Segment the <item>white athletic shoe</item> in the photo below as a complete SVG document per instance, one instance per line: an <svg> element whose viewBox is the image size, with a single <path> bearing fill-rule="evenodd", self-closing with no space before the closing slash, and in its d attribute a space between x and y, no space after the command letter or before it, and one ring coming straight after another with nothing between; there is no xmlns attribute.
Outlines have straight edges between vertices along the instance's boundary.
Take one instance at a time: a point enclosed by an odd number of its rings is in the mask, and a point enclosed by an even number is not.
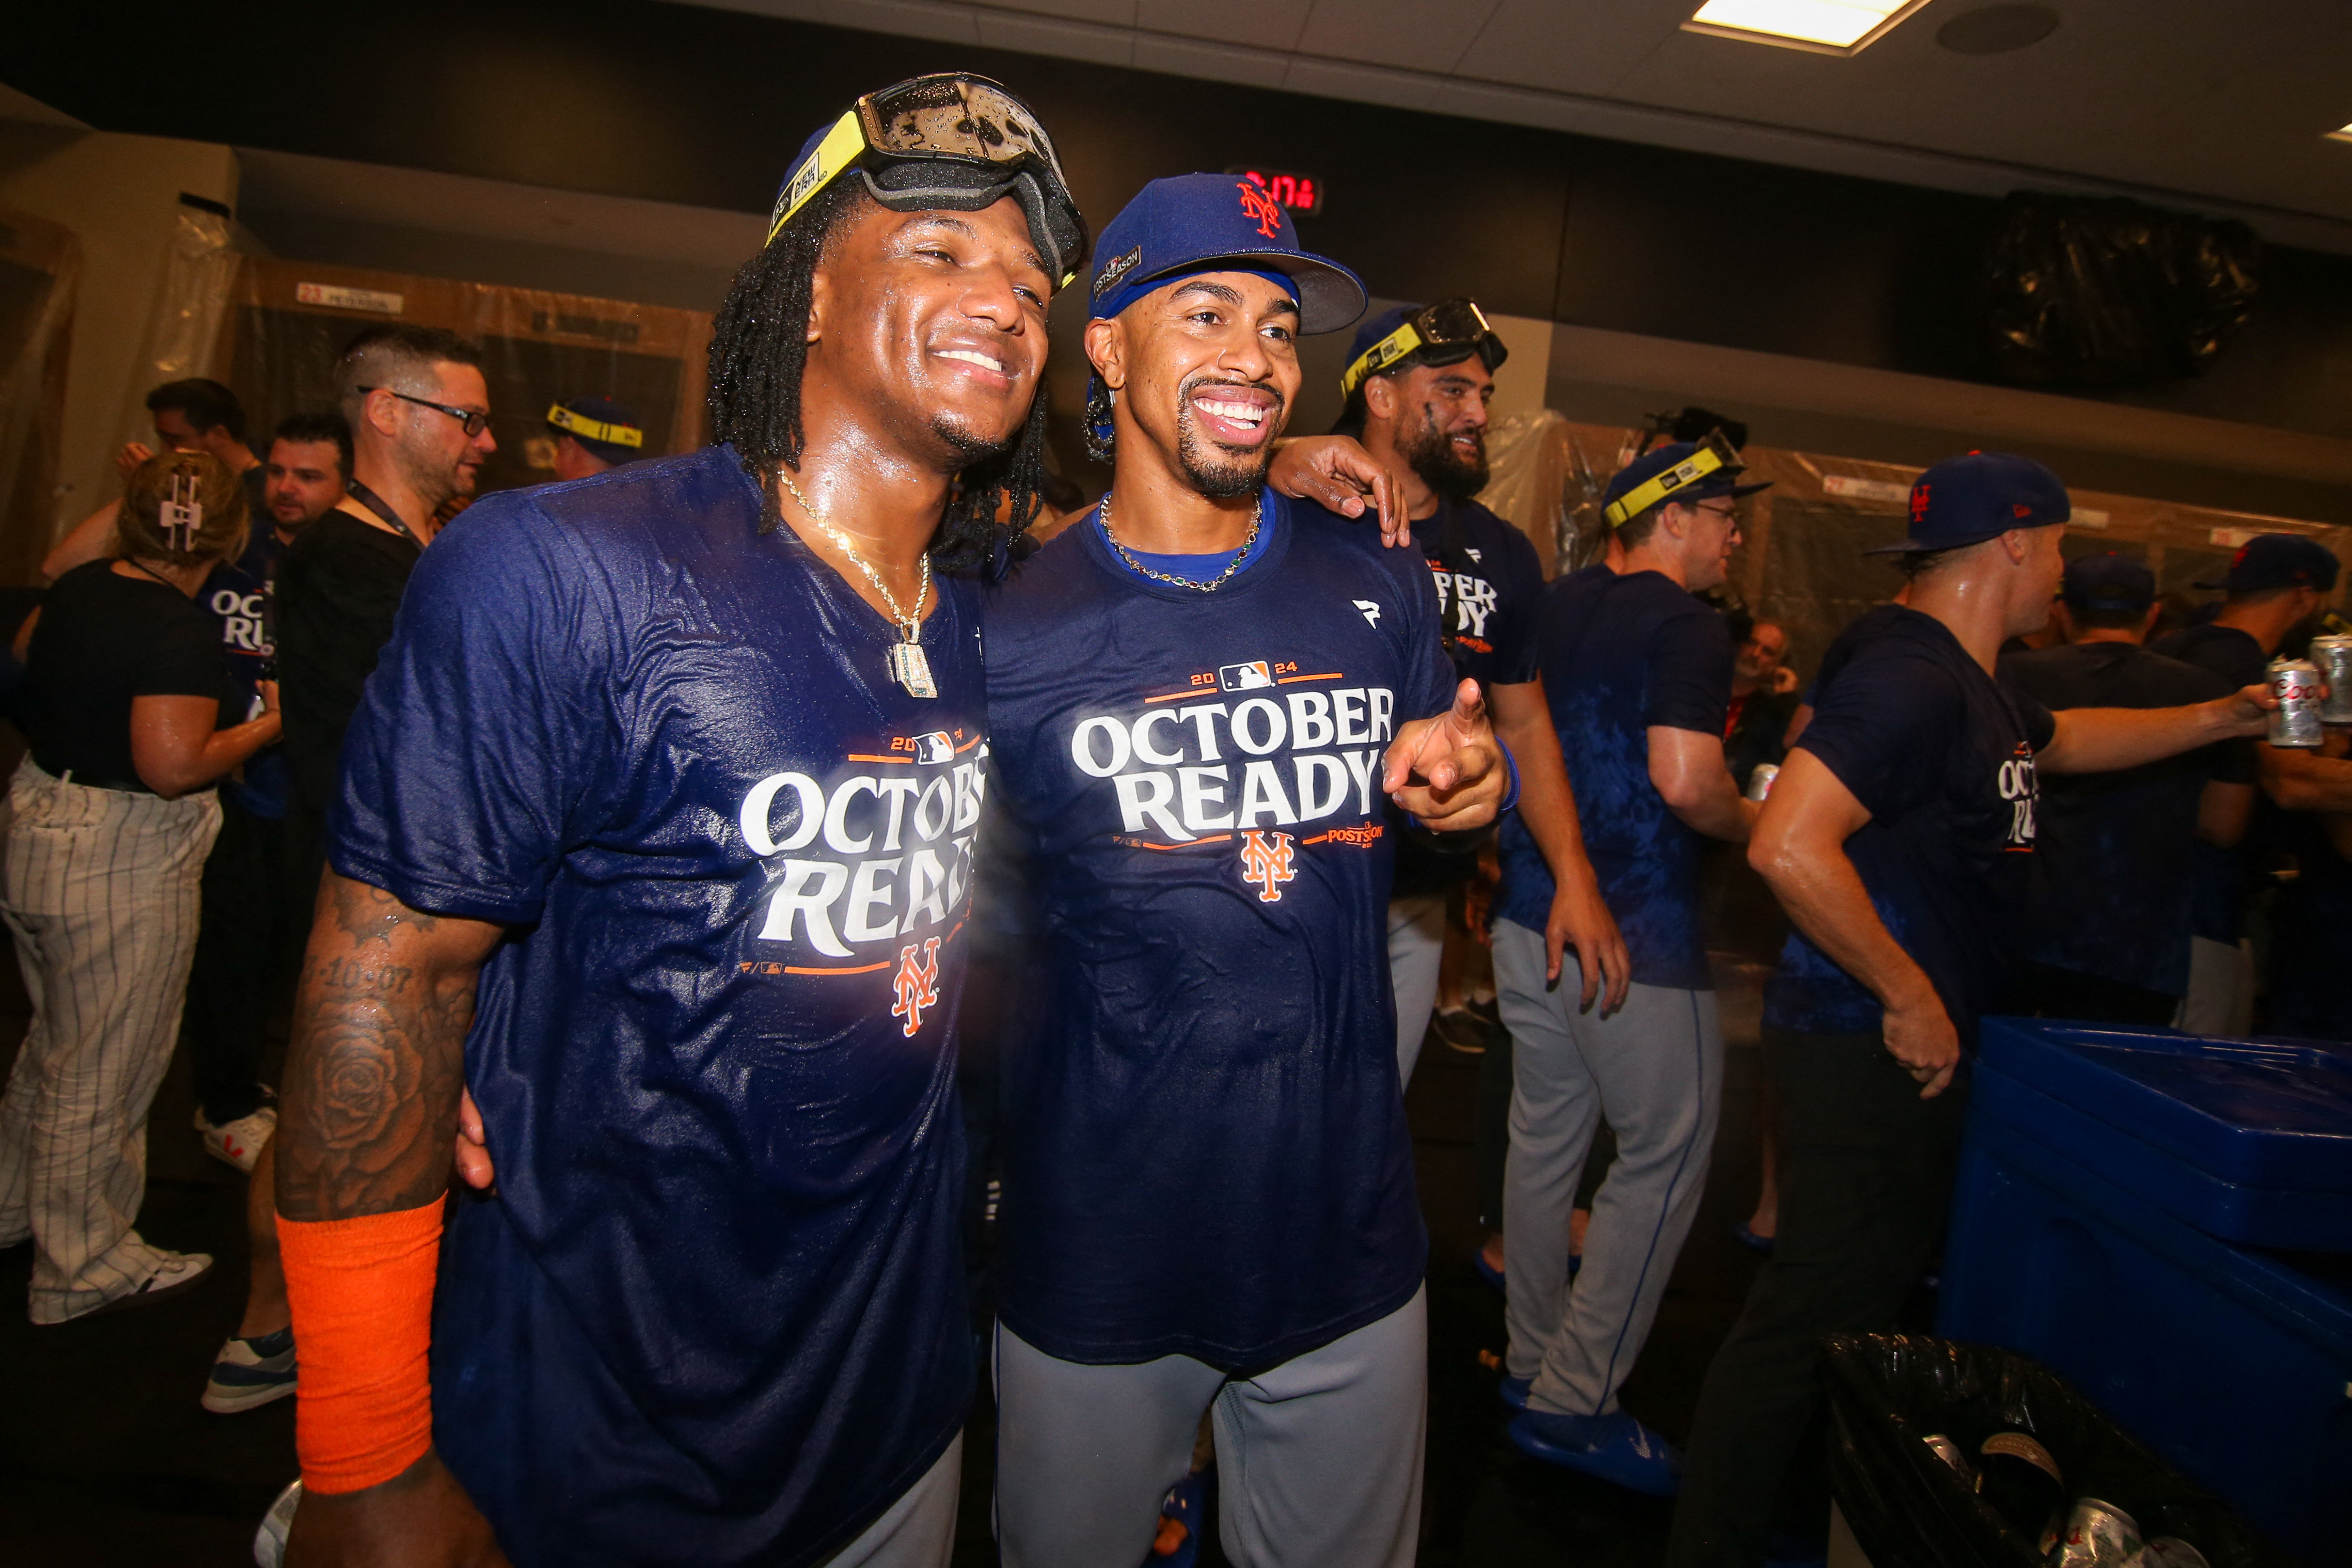
<svg viewBox="0 0 2352 1568"><path fill-rule="evenodd" d="M257 1568L281 1568L292 1520L302 1495L302 1484L299 1479L288 1485L276 1500L257 1531L253 1545L253 1557Z"/></svg>
<svg viewBox="0 0 2352 1568"><path fill-rule="evenodd" d="M244 1117L216 1127L206 1120L200 1107L194 1116L194 1127L203 1134L205 1145L208 1153L250 1175L260 1153L274 1134L278 1113L273 1106L265 1105Z"/></svg>

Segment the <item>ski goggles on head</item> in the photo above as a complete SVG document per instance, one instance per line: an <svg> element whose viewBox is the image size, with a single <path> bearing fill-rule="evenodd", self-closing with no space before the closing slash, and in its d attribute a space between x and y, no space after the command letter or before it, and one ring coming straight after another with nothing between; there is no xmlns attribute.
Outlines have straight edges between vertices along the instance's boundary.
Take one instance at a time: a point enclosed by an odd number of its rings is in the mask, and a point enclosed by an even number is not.
<svg viewBox="0 0 2352 1568"><path fill-rule="evenodd" d="M785 224L822 191L855 169L877 201L892 211L978 211L1010 195L1019 201L1048 268L1065 288L1075 279L1087 247L1087 232L1051 142L1027 105L987 78L961 73L921 76L863 96L810 146L780 189L765 243L772 243Z"/></svg>
<svg viewBox="0 0 2352 1568"><path fill-rule="evenodd" d="M1459 298L1439 301L1412 313L1396 329L1374 343L1349 365L1340 381L1343 399L1350 396L1365 380L1417 355L1420 363L1436 365L1453 364L1476 353L1490 373L1505 363L1508 351L1473 300Z"/></svg>
<svg viewBox="0 0 2352 1568"><path fill-rule="evenodd" d="M1741 485L1737 482L1744 468L1738 455L1718 429L1691 447L1662 448L1643 460L1665 465L1606 504L1603 516L1611 528L1621 527L1644 511L1678 496L1685 504L1717 497L1741 497L1767 488L1769 483ZM1675 451L1687 453L1677 461L1667 461Z"/></svg>

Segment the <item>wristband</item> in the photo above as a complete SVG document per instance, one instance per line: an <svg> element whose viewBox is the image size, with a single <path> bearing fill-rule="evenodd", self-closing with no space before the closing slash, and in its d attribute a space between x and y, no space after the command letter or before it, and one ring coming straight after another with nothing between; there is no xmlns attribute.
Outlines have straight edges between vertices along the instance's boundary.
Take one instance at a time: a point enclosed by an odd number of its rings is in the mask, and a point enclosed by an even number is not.
<svg viewBox="0 0 2352 1568"><path fill-rule="evenodd" d="M276 1223L293 1317L299 1371L296 1445L305 1490L327 1495L357 1491L395 1478L427 1452L433 1440L428 1355L444 1201L421 1207L335 1221Z"/></svg>
<svg viewBox="0 0 2352 1568"><path fill-rule="evenodd" d="M1508 783L1505 797L1496 807L1497 816L1513 809L1519 801L1521 780L1516 760L1507 742L1497 734L1496 741L1508 770Z"/></svg>

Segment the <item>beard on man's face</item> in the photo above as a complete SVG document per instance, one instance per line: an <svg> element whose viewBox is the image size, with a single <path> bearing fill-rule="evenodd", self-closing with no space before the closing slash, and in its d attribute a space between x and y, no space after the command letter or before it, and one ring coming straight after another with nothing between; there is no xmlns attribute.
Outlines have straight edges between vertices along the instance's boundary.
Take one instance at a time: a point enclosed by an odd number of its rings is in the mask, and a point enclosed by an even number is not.
<svg viewBox="0 0 2352 1568"><path fill-rule="evenodd" d="M1403 453L1414 473L1433 490L1448 500L1465 500L1474 497L1486 486L1490 473L1482 429L1472 434L1472 452L1464 455L1438 426L1433 412L1425 411L1423 426Z"/></svg>
<svg viewBox="0 0 2352 1568"><path fill-rule="evenodd" d="M1177 461L1194 492L1212 500L1232 499L1255 494L1264 484L1272 461L1274 442L1272 435L1255 447L1234 450L1203 436L1192 413L1192 397L1203 388L1234 384L1219 376L1204 374L1186 381L1179 391ZM1276 400L1268 416L1268 422L1276 433L1283 426L1285 406L1280 391L1268 388Z"/></svg>
<svg viewBox="0 0 2352 1568"><path fill-rule="evenodd" d="M1000 456L1012 448L1018 437L1018 431L1002 440L995 440L981 434L958 416L943 412L934 416L930 424L931 431L959 460L957 468L967 468L983 460Z"/></svg>

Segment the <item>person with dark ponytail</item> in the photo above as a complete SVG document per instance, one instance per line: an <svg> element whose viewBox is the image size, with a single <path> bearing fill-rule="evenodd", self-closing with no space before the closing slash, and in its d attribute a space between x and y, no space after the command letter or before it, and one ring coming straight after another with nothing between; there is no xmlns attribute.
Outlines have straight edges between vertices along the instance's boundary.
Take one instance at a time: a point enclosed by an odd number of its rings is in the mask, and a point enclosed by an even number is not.
<svg viewBox="0 0 2352 1568"><path fill-rule="evenodd" d="M216 622L193 600L216 564L239 555L248 532L245 489L235 472L210 454L173 451L146 458L131 474L117 518L116 552L66 571L17 637L26 669L21 708L29 752L9 784L0 902L36 1011L0 1105L0 1246L36 1242L28 1305L33 1322L50 1323L172 1295L208 1278L212 1258L153 1247L132 1227L144 1189L146 1116L174 1043L196 935L200 872L222 818L213 784L280 734L274 683L263 682L259 715L222 727L242 712L222 658Z"/></svg>

